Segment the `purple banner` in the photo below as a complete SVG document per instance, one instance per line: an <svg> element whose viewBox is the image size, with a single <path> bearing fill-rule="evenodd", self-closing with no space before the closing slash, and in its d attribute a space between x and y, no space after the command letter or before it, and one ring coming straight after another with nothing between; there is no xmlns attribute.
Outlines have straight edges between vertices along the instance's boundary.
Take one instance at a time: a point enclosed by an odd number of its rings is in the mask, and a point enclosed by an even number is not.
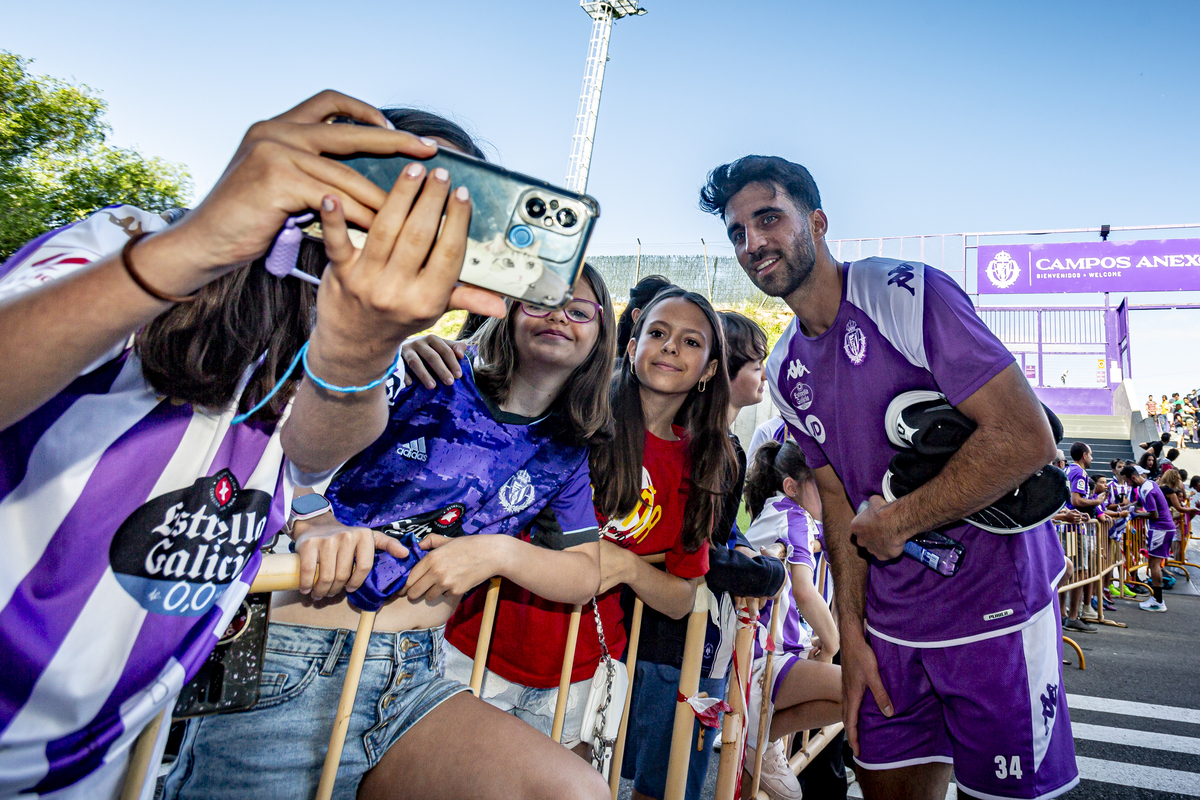
<svg viewBox="0 0 1200 800"><path fill-rule="evenodd" d="M979 294L1007 294L1200 290L1200 239L1156 240L989 246L978 246L978 277L977 290Z"/></svg>

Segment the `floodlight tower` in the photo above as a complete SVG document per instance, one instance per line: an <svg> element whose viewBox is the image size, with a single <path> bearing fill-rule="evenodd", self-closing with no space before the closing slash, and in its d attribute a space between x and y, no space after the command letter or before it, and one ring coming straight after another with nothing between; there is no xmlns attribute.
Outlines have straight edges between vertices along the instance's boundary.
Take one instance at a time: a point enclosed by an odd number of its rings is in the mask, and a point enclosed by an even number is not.
<svg viewBox="0 0 1200 800"><path fill-rule="evenodd" d="M581 193L586 191L588 176L611 32L614 20L627 16L639 16L646 13L646 9L640 7L637 0L581 0L580 5L593 20L592 31L585 73L574 131L572 148L566 180L567 188Z"/></svg>

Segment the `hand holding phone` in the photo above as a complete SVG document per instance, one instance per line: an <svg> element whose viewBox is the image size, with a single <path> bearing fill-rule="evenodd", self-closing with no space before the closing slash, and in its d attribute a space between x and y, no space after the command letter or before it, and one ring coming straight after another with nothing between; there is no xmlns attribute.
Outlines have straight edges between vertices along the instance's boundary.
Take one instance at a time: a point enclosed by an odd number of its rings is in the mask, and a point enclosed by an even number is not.
<svg viewBox="0 0 1200 800"><path fill-rule="evenodd" d="M399 177L377 214L361 250L353 246L340 204L330 195L322 200L321 217L326 253L331 261L318 294L318 322L310 341L309 364L315 372L333 383L376 378L394 358L401 341L433 324L447 310L458 308L490 316L502 316L507 309L497 295L474 287L457 285L471 211L470 193L461 187L451 193L449 177L444 169L428 174L422 164L414 163Z"/></svg>
<svg viewBox="0 0 1200 800"><path fill-rule="evenodd" d="M413 163L422 164L431 175L444 168L449 174L452 188L468 188L473 203L460 281L545 308L560 308L572 299L573 286L581 273L587 244L600 210L594 199L512 171L443 146L430 158L399 153L387 156L361 153L339 159L383 189L388 191ZM364 124L346 117L334 117L332 123ZM305 229L310 235L321 236L315 225Z"/></svg>

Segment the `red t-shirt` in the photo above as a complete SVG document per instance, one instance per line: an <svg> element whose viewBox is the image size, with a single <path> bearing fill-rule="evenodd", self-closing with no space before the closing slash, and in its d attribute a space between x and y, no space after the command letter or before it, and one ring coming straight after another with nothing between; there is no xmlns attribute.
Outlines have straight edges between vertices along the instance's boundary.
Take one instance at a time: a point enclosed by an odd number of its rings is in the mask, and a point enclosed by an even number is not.
<svg viewBox="0 0 1200 800"><path fill-rule="evenodd" d="M688 446L682 429L674 428L679 440L667 441L646 432L644 448L641 501L631 514L619 522L598 516L602 536L643 556L666 552L666 571L685 579L699 578L708 572L708 544L693 553L685 552L680 538L688 492L687 479L690 473ZM505 679L531 687L546 688L558 686L571 606L547 601L506 580L502 586L487 667ZM446 626L446 639L469 657L474 656L486 593L481 590L465 598ZM592 678L601 656L593 613L585 606L579 632L571 682ZM623 615L619 600L620 586L598 597L599 609L610 653L617 658L624 652L627 637L622 623Z"/></svg>

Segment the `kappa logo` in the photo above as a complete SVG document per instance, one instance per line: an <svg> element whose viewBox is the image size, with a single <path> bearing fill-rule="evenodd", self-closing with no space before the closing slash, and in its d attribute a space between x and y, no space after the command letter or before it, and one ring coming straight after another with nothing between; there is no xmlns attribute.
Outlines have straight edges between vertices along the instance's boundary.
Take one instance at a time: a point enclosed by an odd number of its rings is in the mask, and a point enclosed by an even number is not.
<svg viewBox="0 0 1200 800"><path fill-rule="evenodd" d="M793 388L791 392L791 399L794 407L799 411L807 410L812 405L814 398L812 389L809 385L802 383L798 383Z"/></svg>
<svg viewBox="0 0 1200 800"><path fill-rule="evenodd" d="M995 288L1004 289L1013 286L1021 274L1020 265L1007 252L1002 250L990 261L986 269L986 274L989 280Z"/></svg>
<svg viewBox="0 0 1200 800"><path fill-rule="evenodd" d="M792 380L801 378L811 371L798 359L794 359L788 364L787 379Z"/></svg>
<svg viewBox="0 0 1200 800"><path fill-rule="evenodd" d="M522 469L513 475L501 488L498 494L501 505L508 512L514 514L523 511L533 503L536 493L529 473Z"/></svg>
<svg viewBox="0 0 1200 800"><path fill-rule="evenodd" d="M1045 735L1049 735L1051 724L1055 717L1058 699L1058 686L1053 684L1048 683L1046 687L1046 692L1041 695L1040 698L1042 705L1042 713L1045 729Z"/></svg>
<svg viewBox="0 0 1200 800"><path fill-rule="evenodd" d="M417 439L401 445L397 449L397 453L406 458L417 460L424 462L428 460L425 438L421 437Z"/></svg>
<svg viewBox="0 0 1200 800"><path fill-rule="evenodd" d="M864 332L853 319L848 321L843 344L844 350L851 363L857 366L862 364L865 360L867 349L867 339Z"/></svg>
<svg viewBox="0 0 1200 800"><path fill-rule="evenodd" d="M901 264L889 272L889 276L888 285L895 285L908 291L911 295L915 296L915 290L909 285L914 277L914 268L908 264Z"/></svg>

